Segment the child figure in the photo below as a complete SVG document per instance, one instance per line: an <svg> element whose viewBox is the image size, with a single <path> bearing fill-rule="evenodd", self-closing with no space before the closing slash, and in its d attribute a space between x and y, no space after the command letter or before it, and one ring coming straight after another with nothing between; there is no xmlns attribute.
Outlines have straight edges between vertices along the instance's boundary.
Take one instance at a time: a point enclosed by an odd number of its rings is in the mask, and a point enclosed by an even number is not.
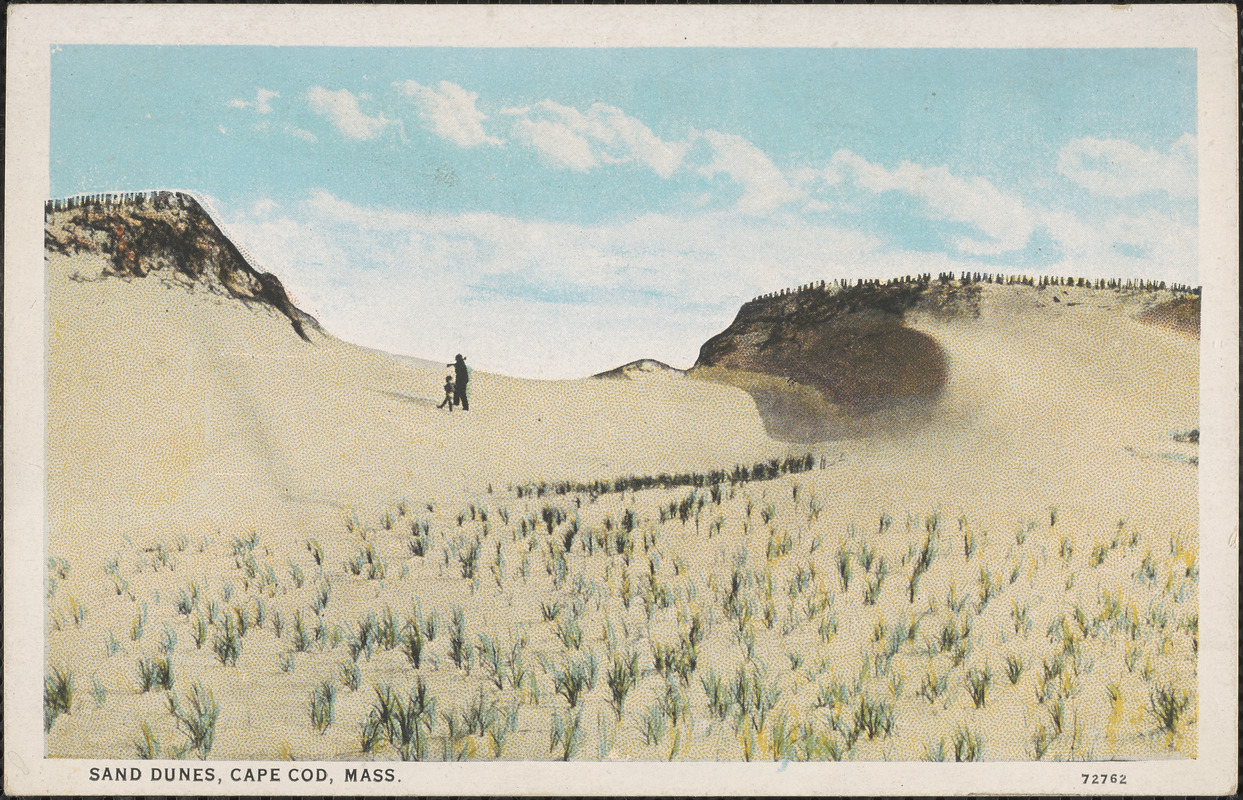
<svg viewBox="0 0 1243 800"><path fill-rule="evenodd" d="M445 380L444 389L445 394L443 401L436 407L443 408L447 405L449 411L453 411L454 401L455 384L451 376L446 376Z"/></svg>

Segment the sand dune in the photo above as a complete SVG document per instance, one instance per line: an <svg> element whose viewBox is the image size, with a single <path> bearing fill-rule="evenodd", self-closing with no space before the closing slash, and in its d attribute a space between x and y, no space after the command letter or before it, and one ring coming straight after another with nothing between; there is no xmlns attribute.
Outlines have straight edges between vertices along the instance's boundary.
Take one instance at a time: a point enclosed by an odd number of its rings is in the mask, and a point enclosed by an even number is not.
<svg viewBox="0 0 1243 800"><path fill-rule="evenodd" d="M75 669L79 700L51 723L51 755L133 756L142 720L168 748L181 740L159 691L135 683L156 658L175 666L174 692L204 685L223 708L213 757L398 758L397 744L366 740L378 687L426 679L442 709L418 758L557 758L555 728L587 720L564 758L944 758L968 730L988 744L970 757L1030 758L1064 699L1083 726L1047 742L1049 757L1195 754L1194 715L1158 737L1144 708L1154 686L1195 687L1197 547L1195 443L1174 437L1198 427L1198 341L1139 319L1155 298L1110 291L984 285L976 316L912 312L904 323L945 351L949 378L937 401L914 410L850 417L830 441L789 445L769 437L751 394L721 383L655 370L636 380L539 381L473 373L470 412L440 410L442 362L394 357L311 330L303 341L280 311L156 273L140 278L103 277L107 258L84 253L48 255L48 432L49 669ZM708 487L593 496L516 497L509 485L723 468L811 451L824 462L797 476ZM712 706L709 677L757 675L783 699L767 723L745 708ZM364 627L396 617L405 638L434 611L442 628L420 666L393 637L363 644ZM631 701L614 707L603 674L630 652L638 659ZM341 692L333 718L316 730L307 697L327 685ZM907 583L919 542L939 529L932 568L915 589ZM566 670L598 657L601 676L580 698L568 687ZM476 702L492 732L456 732L448 722ZM234 663L218 649L236 620L250 631ZM527 654L526 672L488 649L497 642ZM465 657L444 631L457 614L468 632ZM989 672L991 700L974 703L965 687ZM1001 664L1020 653L1027 671L1004 684ZM788 723L808 732L797 748L776 732ZM630 513L639 521L624 549L618 524ZM898 728L868 729L868 707ZM1055 689L1037 667L1066 671ZM1064 626L1087 608L1081 635ZM854 583L837 573L856 563Z"/></svg>
<svg viewBox="0 0 1243 800"><path fill-rule="evenodd" d="M767 438L750 396L726 385L655 373L642 381L540 381L473 373L470 412L437 410L444 372L435 362L396 358L313 332L310 344L297 338L274 308L240 303L198 287L150 278L69 280L70 275L98 276L106 264L99 257L53 255L49 259L48 487L53 548L91 531L90 539L114 546L115 538L165 531L278 526L314 527L334 523L350 508L368 512L408 496L454 499L521 482L716 468L809 450ZM1173 460L1145 461L1127 452L1181 453L1170 435L1198 426L1197 339L1138 321L1142 302L1111 291L1064 289L1068 302L1054 305L1044 289L988 285L977 318L913 314L910 326L935 338L949 355L949 387L934 410L916 421L890 425L883 415L855 422L852 436L809 449L849 455L858 479L882 495L954 486L958 493L1040 493L1042 503L1069 497L1135 508L1157 503L1194 504L1195 473ZM900 488L876 477L876 469L902 475Z"/></svg>
<svg viewBox="0 0 1243 800"><path fill-rule="evenodd" d="M531 480L698 468L787 453L789 448L766 438L747 395L736 389L664 375L640 382L524 380L475 372L470 383L471 411L440 411L444 369L361 348L312 331L310 344L299 339L276 311L262 306L246 306L195 286L166 285L157 278L71 281L69 274L97 275L104 262L54 255L49 259L49 492L53 547L86 531L107 539L175 529L320 524L349 508L367 509L413 495L445 498Z"/></svg>

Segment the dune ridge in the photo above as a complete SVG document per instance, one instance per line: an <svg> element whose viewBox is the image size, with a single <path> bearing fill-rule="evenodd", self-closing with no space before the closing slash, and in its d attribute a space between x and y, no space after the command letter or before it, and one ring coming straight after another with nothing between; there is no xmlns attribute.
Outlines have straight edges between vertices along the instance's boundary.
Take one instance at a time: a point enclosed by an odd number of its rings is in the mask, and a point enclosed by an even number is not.
<svg viewBox="0 0 1243 800"><path fill-rule="evenodd" d="M1121 315L1198 336L1198 288L1149 282L945 273L934 279L930 274L889 280L821 282L759 297L745 303L727 329L706 341L690 374L741 387L752 395L770 436L787 441L822 441L905 424L929 415L939 404L950 377L951 355L922 322L951 323L944 331L975 327L985 330L998 308L1024 309L1038 326L1064 303L1067 309L1086 305L1106 315Z"/></svg>
<svg viewBox="0 0 1243 800"><path fill-rule="evenodd" d="M100 274L122 277L143 277L154 272L200 285L243 301L266 303L286 315L298 336L310 342L304 326L319 330L318 321L294 305L277 275L257 269L248 256L226 234L193 194L171 191L87 195L46 203L45 250L65 255L100 254L108 256ZM77 279L87 280L79 271Z"/></svg>

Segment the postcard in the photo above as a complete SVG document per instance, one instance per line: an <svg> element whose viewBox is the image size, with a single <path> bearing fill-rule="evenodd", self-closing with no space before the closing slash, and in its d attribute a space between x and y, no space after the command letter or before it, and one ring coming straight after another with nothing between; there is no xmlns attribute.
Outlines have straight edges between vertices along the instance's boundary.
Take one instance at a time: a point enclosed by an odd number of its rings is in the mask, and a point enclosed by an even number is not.
<svg viewBox="0 0 1243 800"><path fill-rule="evenodd" d="M1238 248L1237 19L1235 6L935 7L309 7L19 6L9 10L4 333L5 791L26 794L1220 794L1237 789Z"/></svg>

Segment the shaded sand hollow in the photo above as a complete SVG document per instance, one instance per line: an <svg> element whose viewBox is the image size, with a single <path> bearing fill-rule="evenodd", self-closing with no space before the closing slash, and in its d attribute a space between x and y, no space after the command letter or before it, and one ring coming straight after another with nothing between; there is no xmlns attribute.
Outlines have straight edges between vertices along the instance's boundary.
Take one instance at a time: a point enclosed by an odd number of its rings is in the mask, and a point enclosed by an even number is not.
<svg viewBox="0 0 1243 800"><path fill-rule="evenodd" d="M351 513L371 527L393 503L521 505L505 487L536 481L713 469L811 451L829 465L797 477L823 509L822 535L835 539L883 514L969 516L1003 553L1016 525L1058 509L1060 530L1077 531L1077 561L1124 520L1158 552L1172 535L1194 543L1197 533L1195 445L1172 438L1198 426L1198 343L1195 337L1138 322L1146 300L1111 291L984 285L977 318L909 314L906 325L936 339L948 359L948 382L940 400L919 423L857 425L852 436L816 445L792 445L769 439L751 397L740 389L660 371L631 381L538 381L474 372L469 413L438 410L444 368L367 350L313 330L303 342L279 312L152 276L102 279L103 257L48 255L47 551L72 565L50 604L63 623L67 596L95 609L85 621L49 635L49 663L77 665L81 698L93 674L109 691L97 712L85 697L51 729L48 751L57 755L132 755L137 716L157 718L162 704L133 688L133 659L112 672L102 642L110 630L123 640L134 612L105 581L104 564L180 538L222 547L256 531L278 564L306 557L305 541L318 538L335 588L333 611L350 620L383 600L397 606L447 591L481 620L540 624L534 592L462 593L438 583L432 564L408 566L409 583L384 588L336 573L358 543L343 525ZM312 682L332 673L335 661L281 673L274 639L270 652L232 683L204 651L183 655L178 690L202 674L225 710L213 756L275 756L284 747L304 756L355 757L366 691L353 696L325 737L308 731L305 704ZM718 574L745 540L741 506L725 513L715 539L697 523L678 534L677 551L690 575ZM130 576L137 599L172 626L189 624L166 609L190 575L156 570ZM1059 582L1039 582L1026 589L1039 636L1066 590ZM548 757L548 727L524 723L506 757ZM928 739L919 727L918 742L885 751L879 739L865 757L915 758ZM627 726L612 756L656 757ZM1021 743L1001 725L989 757L1023 757ZM1135 568L1118 558L1102 565L1098 580L1127 584ZM844 619L839 638L869 639L871 616ZM1121 664L1101 658L1090 702L1103 705L1103 683ZM655 513L651 496L606 499L616 520L627 502ZM1025 544L1034 559L1056 560L1057 538ZM1161 750L1132 735L1122 753ZM222 580L204 560L194 573L213 586ZM147 639L123 642L133 656L156 637L153 621ZM702 745L697 757L740 757ZM248 644L242 659L258 658L265 646ZM1142 718L1142 689L1127 712ZM280 713L254 699L283 698ZM770 488L757 482L751 490L760 504ZM997 670L1003 656L978 647ZM943 596L950 577L927 583ZM960 576L963 587L976 580L973 566ZM893 543L895 568L907 542ZM771 650L769 665L785 663L781 651ZM790 480L771 488L790 496ZM596 578L616 584L617 572Z"/></svg>

